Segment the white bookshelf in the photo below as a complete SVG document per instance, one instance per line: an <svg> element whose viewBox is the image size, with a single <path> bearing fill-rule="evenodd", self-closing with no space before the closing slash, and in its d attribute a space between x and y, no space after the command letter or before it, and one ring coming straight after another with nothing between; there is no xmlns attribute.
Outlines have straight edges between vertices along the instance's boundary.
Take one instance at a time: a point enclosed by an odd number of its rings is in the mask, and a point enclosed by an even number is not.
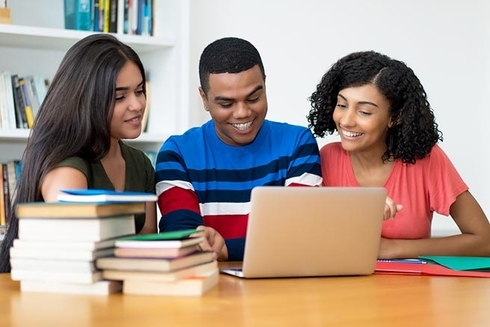
<svg viewBox="0 0 490 327"><path fill-rule="evenodd" d="M128 141L133 145L142 149L156 151L169 135L180 133L189 127L188 97L186 93L188 89L188 54L189 0L155 0L154 5L154 36L142 36L114 34L121 40L133 48L139 55L147 71L151 85L149 102L150 110L147 132L142 134L138 139ZM71 45L93 32L64 30L64 21L63 0L23 0L7 2L11 10L12 24L0 24L0 70L22 75L39 75L46 78L52 78L62 58ZM0 162L20 158L25 147L30 131L18 129L4 130L0 129Z"/></svg>

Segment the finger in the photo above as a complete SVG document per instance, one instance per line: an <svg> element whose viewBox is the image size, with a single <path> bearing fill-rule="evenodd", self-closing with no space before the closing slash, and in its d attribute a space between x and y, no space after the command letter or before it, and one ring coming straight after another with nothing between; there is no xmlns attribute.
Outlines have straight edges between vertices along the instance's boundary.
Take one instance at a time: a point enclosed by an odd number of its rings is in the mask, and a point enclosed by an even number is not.
<svg viewBox="0 0 490 327"><path fill-rule="evenodd" d="M188 236L191 237L196 237L205 236L206 227L201 225L196 228L197 232L190 235Z"/></svg>
<svg viewBox="0 0 490 327"><path fill-rule="evenodd" d="M393 203L386 203L385 205L384 216L384 220L390 219L394 218L394 217L396 213L396 205Z"/></svg>
<svg viewBox="0 0 490 327"><path fill-rule="evenodd" d="M213 251L213 249L209 243L208 243L206 239L204 240L202 240L204 241L198 244L198 248L202 251Z"/></svg>

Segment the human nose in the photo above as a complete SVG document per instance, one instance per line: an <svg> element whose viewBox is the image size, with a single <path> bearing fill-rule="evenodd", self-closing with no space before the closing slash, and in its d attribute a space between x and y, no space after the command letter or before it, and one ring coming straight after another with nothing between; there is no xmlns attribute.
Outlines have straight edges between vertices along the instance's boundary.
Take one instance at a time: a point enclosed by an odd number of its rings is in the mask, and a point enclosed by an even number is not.
<svg viewBox="0 0 490 327"><path fill-rule="evenodd" d="M129 104L128 106L129 110L137 111L138 110L143 110L146 106L146 97L144 96L137 96L136 94L129 97Z"/></svg>
<svg viewBox="0 0 490 327"><path fill-rule="evenodd" d="M234 114L235 118L242 118L247 117L249 116L251 111L247 104L243 102L238 102L234 111Z"/></svg>
<svg viewBox="0 0 490 327"><path fill-rule="evenodd" d="M339 120L339 122L341 126L351 126L355 123L354 110L347 108L347 109L342 111L341 116Z"/></svg>

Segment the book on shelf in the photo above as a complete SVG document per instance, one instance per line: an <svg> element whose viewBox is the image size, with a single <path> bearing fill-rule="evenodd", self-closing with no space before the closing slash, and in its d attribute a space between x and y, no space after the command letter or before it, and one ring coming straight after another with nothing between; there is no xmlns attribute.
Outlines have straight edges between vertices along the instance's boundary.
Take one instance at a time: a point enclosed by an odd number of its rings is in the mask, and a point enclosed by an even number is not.
<svg viewBox="0 0 490 327"><path fill-rule="evenodd" d="M205 263L169 272L136 271L114 270L103 270L102 273L103 278L109 280L122 280L120 281L129 280L151 281L160 282L174 282L178 280L195 277L215 271L218 267L217 261L212 261Z"/></svg>
<svg viewBox="0 0 490 327"><path fill-rule="evenodd" d="M59 218L60 219L46 218L39 219L33 218L23 218L19 219L18 226L19 230L18 234L18 238L22 240L39 241L71 241L75 242L82 241L99 241L111 238L135 234L135 223L133 215L124 215L123 216L96 218L71 218L67 219Z"/></svg>
<svg viewBox="0 0 490 327"><path fill-rule="evenodd" d="M57 199L61 202L153 202L157 201L157 197L154 193L125 191L120 191L97 189L66 189L59 192Z"/></svg>
<svg viewBox="0 0 490 327"><path fill-rule="evenodd" d="M96 259L96 268L104 270L116 270L139 271L170 272L189 267L213 261L213 252L196 252L189 255L177 258L167 259L143 258L133 258L107 257Z"/></svg>
<svg viewBox="0 0 490 327"><path fill-rule="evenodd" d="M12 74L9 72L3 72L5 87L5 94L7 103L7 107L8 115L9 119L8 128L13 129L17 127L17 121L15 115L16 115L15 110L14 93L14 89L12 83Z"/></svg>
<svg viewBox="0 0 490 327"><path fill-rule="evenodd" d="M36 271L34 270L56 272L60 271L65 272L93 272L97 271L94 261L81 261L65 260L43 259L37 258L33 259L15 258L10 258L10 264L13 269Z"/></svg>
<svg viewBox="0 0 490 327"><path fill-rule="evenodd" d="M12 83L12 89L14 101L15 109L16 124L17 128L26 129L28 128L26 114L24 109L22 95L20 86L19 81L19 77L16 73L11 75Z"/></svg>
<svg viewBox="0 0 490 327"><path fill-rule="evenodd" d="M16 189L17 183L17 181L19 177L17 174L17 165L20 165L20 160L9 160L7 163L8 186L9 189L10 203L12 203L13 197Z"/></svg>
<svg viewBox="0 0 490 327"><path fill-rule="evenodd" d="M82 30L91 31L93 26L92 21L92 13L93 7L92 0L64 0L64 23L65 29Z"/></svg>
<svg viewBox="0 0 490 327"><path fill-rule="evenodd" d="M122 291L122 283L119 281L107 281L103 280L90 284L64 283L56 282L51 282L28 280L20 280L20 288L21 292L35 292L50 293L73 294L98 295L107 295Z"/></svg>
<svg viewBox="0 0 490 327"><path fill-rule="evenodd" d="M12 84L12 77L10 72L3 72L4 82L4 86L6 106L6 110L5 116L2 111L2 128L10 129L14 129L18 126L16 124L14 95ZM3 117L8 117L7 120Z"/></svg>
<svg viewBox="0 0 490 327"><path fill-rule="evenodd" d="M0 163L0 225L5 225L7 224L6 213L6 209L8 205L8 201L6 204L5 199L4 189L3 170L3 164Z"/></svg>
<svg viewBox="0 0 490 327"><path fill-rule="evenodd" d="M116 239L115 244L116 247L125 248L180 248L199 244L205 239L201 236L191 237L191 235L195 234L199 235L199 231L195 229L186 229L188 230L173 231L158 233L135 235L133 235Z"/></svg>
<svg viewBox="0 0 490 327"><path fill-rule="evenodd" d="M8 178L9 178L7 168L7 164L5 163L1 163L2 169L2 175L3 197L4 206L3 210L5 217L6 224L9 224L8 217L9 219L10 210L11 206L10 195L9 183Z"/></svg>
<svg viewBox="0 0 490 327"><path fill-rule="evenodd" d="M79 261L92 261L98 258L112 256L114 253L114 249L110 248L97 250L68 250L60 247L48 249L34 249L18 248L14 246L10 248L10 257L16 259L14 258L25 259L39 259L56 260Z"/></svg>
<svg viewBox="0 0 490 327"><path fill-rule="evenodd" d="M30 270L23 270L19 269L13 266L10 273L12 280L19 281L37 281L50 282L63 283L86 284L92 284L98 281L102 281L102 272L98 271L92 272L75 272L67 271L69 272L61 271L54 272L52 271Z"/></svg>
<svg viewBox="0 0 490 327"><path fill-rule="evenodd" d="M22 96L22 100L23 110L25 111L25 115L27 123L27 128L32 128L34 121L34 114L33 110L28 93L25 78L21 77L20 79L19 77L19 83L20 91Z"/></svg>
<svg viewBox="0 0 490 327"><path fill-rule="evenodd" d="M148 281L128 279L123 282L123 294L142 295L178 296L201 296L218 284L219 278L219 271L217 268L212 271L205 274L171 282Z"/></svg>
<svg viewBox="0 0 490 327"><path fill-rule="evenodd" d="M145 203L141 202L133 203L91 203L61 202L32 202L18 204L15 209L17 217L20 219L25 218L81 218L95 218L110 217L122 215L127 215L144 213L146 209Z"/></svg>

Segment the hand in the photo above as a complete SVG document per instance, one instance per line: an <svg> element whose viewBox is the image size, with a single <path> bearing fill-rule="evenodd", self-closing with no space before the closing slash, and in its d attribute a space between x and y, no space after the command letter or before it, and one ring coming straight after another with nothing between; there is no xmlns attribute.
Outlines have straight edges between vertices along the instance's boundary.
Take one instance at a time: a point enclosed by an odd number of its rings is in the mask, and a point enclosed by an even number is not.
<svg viewBox="0 0 490 327"><path fill-rule="evenodd" d="M399 204L397 204L389 197L387 197L386 200L384 214L383 220L391 219L395 218L396 213L402 210L403 209L403 205Z"/></svg>
<svg viewBox="0 0 490 327"><path fill-rule="evenodd" d="M202 225L197 227L200 235L204 236L204 241L198 245L200 250L205 251L213 251L215 255L215 259L219 261L226 261L228 258L228 254L226 245L222 236L214 229L210 227L202 226Z"/></svg>

